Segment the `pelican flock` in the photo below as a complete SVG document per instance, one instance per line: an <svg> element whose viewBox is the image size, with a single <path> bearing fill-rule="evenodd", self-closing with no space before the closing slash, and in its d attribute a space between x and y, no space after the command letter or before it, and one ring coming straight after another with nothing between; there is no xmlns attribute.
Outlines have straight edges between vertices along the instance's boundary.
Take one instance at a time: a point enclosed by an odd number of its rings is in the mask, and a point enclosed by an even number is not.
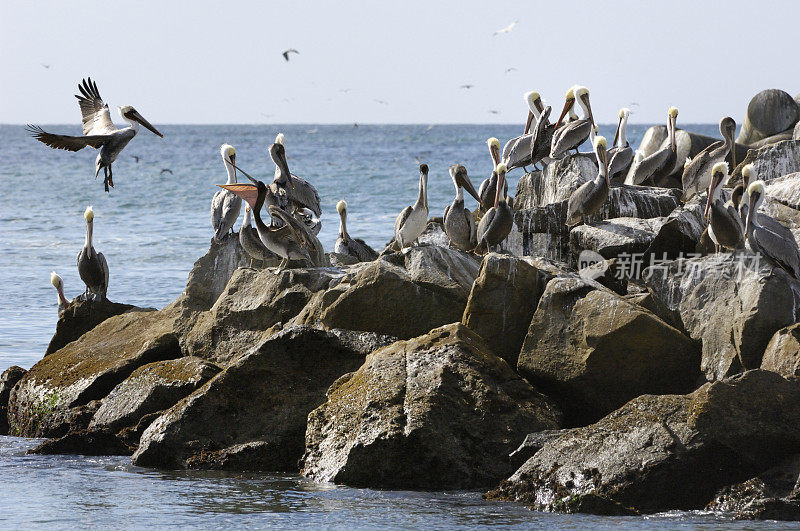
<svg viewBox="0 0 800 531"><path fill-rule="evenodd" d="M671 107L668 111L667 131L668 133L667 143L650 155L645 157L636 165L631 184L638 185L648 181L657 186L662 179L667 177L675 163L676 157L676 122L679 110L675 107Z"/></svg>

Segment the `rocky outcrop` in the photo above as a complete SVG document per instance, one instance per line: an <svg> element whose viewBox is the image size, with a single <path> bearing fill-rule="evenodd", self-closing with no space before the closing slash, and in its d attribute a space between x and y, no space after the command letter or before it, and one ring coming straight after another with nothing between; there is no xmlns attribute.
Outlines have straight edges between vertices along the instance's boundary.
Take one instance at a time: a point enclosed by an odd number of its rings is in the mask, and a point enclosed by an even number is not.
<svg viewBox="0 0 800 531"><path fill-rule="evenodd" d="M560 414L556 406L522 379L502 360L492 354L478 335L459 323L436 329L418 338L394 344L371 354L357 371L338 380L328 392L328 401L309 415L303 473L315 479L365 487L429 489L461 489L491 485L513 468L508 457L527 433L556 428L560 425Z"/></svg>
<svg viewBox="0 0 800 531"><path fill-rule="evenodd" d="M769 89L758 93L751 100L748 106L744 122L737 138L738 143L749 145L770 137L787 131L791 132L795 125L800 119L800 105L793 99L791 95L782 90L776 89Z"/></svg>
<svg viewBox="0 0 800 531"><path fill-rule="evenodd" d="M685 393L694 389L699 378L697 348L689 339L638 304L633 303L592 281L574 276L556 278L548 283L535 312L520 352L517 368L530 382L562 401L570 425L579 425L592 422L618 408L628 401L643 394Z"/></svg>
<svg viewBox="0 0 800 531"><path fill-rule="evenodd" d="M69 343L78 339L84 334L109 318L137 308L132 305L112 302L106 299L101 301L86 300L80 301L76 300L70 304L59 318L56 325L56 331L47 348L45 355L50 354L60 349Z"/></svg>
<svg viewBox="0 0 800 531"><path fill-rule="evenodd" d="M763 356L761 368L775 372L787 378L796 377L800 377L800 324L794 324L776 332L767 346Z"/></svg>
<svg viewBox="0 0 800 531"><path fill-rule="evenodd" d="M109 394L114 387L124 380L137 368L147 363L181 356L177 338L173 332L171 314L157 311L139 311L126 313L108 319L65 347L43 358L26 373L11 393L9 404L9 422L11 430L23 436L40 437L61 437L75 426L75 414L84 419L81 409Z"/></svg>
<svg viewBox="0 0 800 531"><path fill-rule="evenodd" d="M592 180L597 176L598 169L596 159L593 154L579 154L577 155L569 155L550 164L544 166L544 170L531 172L522 177L518 183L517 189L514 200L514 208L520 210L549 205L566 201L572 193L585 182Z"/></svg>
<svg viewBox="0 0 800 531"><path fill-rule="evenodd" d="M758 148L749 150L743 161L736 167L728 181L728 186L734 186L742 182L741 171L744 166L752 163L755 173L759 179L767 182L791 173L800 172L800 140L786 140Z"/></svg>
<svg viewBox="0 0 800 531"><path fill-rule="evenodd" d="M0 377L0 435L9 435L8 414L8 405L11 391L20 379L24 376L27 371L19 366L12 366L4 371Z"/></svg>
<svg viewBox="0 0 800 531"><path fill-rule="evenodd" d="M271 337L161 415L144 432L132 461L137 465L161 468L200 468L284 471L296 470L298 459L303 455L307 413L325 402L325 391L341 375L357 368L363 361L367 350L382 342L373 335L365 341L364 335L345 332L332 333L307 327L294 327L283 330Z"/></svg>
<svg viewBox="0 0 800 531"><path fill-rule="evenodd" d="M663 222L662 218L645 219L625 217L627 218L616 218L598 222L588 225L580 225L570 231L570 247L572 254L578 256L582 250L590 250L600 254L605 258L615 258L621 254L630 255L637 254L641 255L650 245Z"/></svg>
<svg viewBox="0 0 800 531"><path fill-rule="evenodd" d="M489 494L490 498L521 501L538 510L612 514L649 513L677 509L695 509L704 507L722 486L744 480L790 456L800 441L800 383L786 380L768 371L754 370L724 382L708 383L690 395L640 396L592 425L575 429L543 445L541 449L497 489Z"/></svg>
<svg viewBox="0 0 800 531"><path fill-rule="evenodd" d="M553 278L564 273L557 265L541 258L524 257L520 258L501 254L491 253L484 258L477 277L472 287L462 320L463 324L480 335L491 347L493 352L514 367L517 363L517 358L533 314L547 283Z"/></svg>
<svg viewBox="0 0 800 531"><path fill-rule="evenodd" d="M718 380L746 370L760 367L764 350L775 332L796 322L800 316L800 284L781 271L773 268L752 254L744 252L736 254L724 253L698 258L678 260L647 269L644 274L645 281L659 310L659 315L666 316L673 325L687 333L702 349L701 367L708 380Z"/></svg>

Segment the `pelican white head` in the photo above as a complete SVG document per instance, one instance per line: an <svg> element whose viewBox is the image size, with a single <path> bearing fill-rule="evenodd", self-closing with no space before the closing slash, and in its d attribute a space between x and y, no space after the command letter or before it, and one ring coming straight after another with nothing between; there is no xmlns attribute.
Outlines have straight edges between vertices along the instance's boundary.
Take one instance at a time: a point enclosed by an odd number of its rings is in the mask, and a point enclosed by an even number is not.
<svg viewBox="0 0 800 531"><path fill-rule="evenodd" d="M285 146L285 137L283 133L278 133L278 134L275 139L275 143Z"/></svg>
<svg viewBox="0 0 800 531"><path fill-rule="evenodd" d="M337 212L341 215L346 214L347 205L345 201L343 200L339 200L336 206Z"/></svg>
<svg viewBox="0 0 800 531"><path fill-rule="evenodd" d="M53 286L57 289L62 289L63 287L63 281L60 275L59 275L54 271L52 271L50 277L50 281Z"/></svg>
<svg viewBox="0 0 800 531"><path fill-rule="evenodd" d="M94 214L92 206L88 206L85 211L84 213L84 217L86 221L90 223L93 222L94 216Z"/></svg>
<svg viewBox="0 0 800 531"><path fill-rule="evenodd" d="M236 150L232 145L226 143L220 146L220 151L221 155L226 161L235 162Z"/></svg>
<svg viewBox="0 0 800 531"><path fill-rule="evenodd" d="M677 118L678 114L678 110L676 107L672 106L673 107L670 107L668 112L668 116L673 119Z"/></svg>
<svg viewBox="0 0 800 531"><path fill-rule="evenodd" d="M500 148L500 144L499 140L495 137L492 137L487 140L487 144L490 149L498 149Z"/></svg>
<svg viewBox="0 0 800 531"><path fill-rule="evenodd" d="M630 117L631 112L629 108L621 108L619 112L619 118L622 119L626 120Z"/></svg>
<svg viewBox="0 0 800 531"><path fill-rule="evenodd" d="M741 172L742 176L745 181L745 183L749 183L756 176L755 172L754 167L752 163L745 165Z"/></svg>

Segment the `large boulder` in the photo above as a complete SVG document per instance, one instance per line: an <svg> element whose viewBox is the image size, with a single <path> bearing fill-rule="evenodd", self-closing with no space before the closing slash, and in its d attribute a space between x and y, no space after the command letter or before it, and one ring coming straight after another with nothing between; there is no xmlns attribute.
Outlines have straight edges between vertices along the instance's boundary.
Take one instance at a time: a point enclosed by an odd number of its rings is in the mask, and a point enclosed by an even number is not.
<svg viewBox="0 0 800 531"><path fill-rule="evenodd" d="M629 256L634 255L642 255L652 242L658 230L663 223L663 218L645 219L625 217L605 220L588 225L584 224L576 227L570 231L570 247L573 254L577 257L583 250L591 250L601 255L605 258L615 258L622 254Z"/></svg>
<svg viewBox="0 0 800 531"><path fill-rule="evenodd" d="M4 371L0 377L0 435L9 435L8 414L8 405L11 391L20 379L24 376L27 371L19 366L12 366Z"/></svg>
<svg viewBox="0 0 800 531"><path fill-rule="evenodd" d="M45 355L53 353L72 341L76 340L102 322L111 317L137 308L131 305L112 302L106 299L101 301L85 300L80 301L75 299L59 317L56 326L56 331L47 348Z"/></svg>
<svg viewBox="0 0 800 531"><path fill-rule="evenodd" d="M764 352L761 367L762 369L773 371L787 378L795 377L800 377L800 323L797 323L777 331L769 342Z"/></svg>
<svg viewBox="0 0 800 531"><path fill-rule="evenodd" d="M553 278L564 273L558 266L542 258L520 257L491 253L484 258L477 277L472 287L462 320L463 324L480 335L492 348L493 352L515 368L518 356L534 312L547 283Z"/></svg>
<svg viewBox="0 0 800 531"><path fill-rule="evenodd" d="M585 182L592 180L597 176L598 169L596 159L593 154L579 154L577 155L569 155L550 164L544 166L544 170L531 172L520 178L514 200L514 208L520 210L549 205L567 200L573 191Z"/></svg>
<svg viewBox="0 0 800 531"><path fill-rule="evenodd" d="M173 315L163 311L135 311L109 318L77 340L45 357L30 369L12 391L9 403L9 427L21 436L38 437L61 437L69 430L74 411L108 395L114 387L123 381L137 368L145 364L181 356L177 338L173 332Z"/></svg>
<svg viewBox="0 0 800 531"><path fill-rule="evenodd" d="M751 100L748 106L744 122L737 139L738 143L749 145L771 136L786 132L791 132L800 118L800 105L793 99L791 95L782 90L776 89L767 89L756 94Z"/></svg>
<svg viewBox="0 0 800 531"><path fill-rule="evenodd" d="M699 356L696 346L684 335L641 306L626 299L590 280L576 276L554 278L547 285L536 309L520 352L517 370L535 385L561 400L570 425L580 425L592 422L618 408L628 401L642 394L686 393L694 389L700 376L698 369Z"/></svg>
<svg viewBox="0 0 800 531"><path fill-rule="evenodd" d="M513 468L508 455L529 432L558 428L561 414L552 401L537 392L502 360L491 353L481 338L459 323L436 329L421 337L397 343L370 354L360 369L336 382L328 392L328 401L309 415L303 473L314 479L364 487L414 489L463 489L492 485Z"/></svg>
<svg viewBox="0 0 800 531"><path fill-rule="evenodd" d="M684 331L702 347L701 367L708 380L718 380L746 370L760 367L764 350L775 332L798 321L800 317L800 283L753 254L743 252L739 253L722 253L698 258L682 259L648 268L643 276L661 315L666 316L673 325Z"/></svg>
<svg viewBox="0 0 800 531"><path fill-rule="evenodd" d="M292 327L275 334L153 421L143 434L133 460L136 465L164 468L190 468L286 471L297 470L297 463L303 452L307 416L312 410L325 402L325 391L340 376L357 368L377 342L381 347L387 343L379 338L344 332L334 333L306 327Z"/></svg>
<svg viewBox="0 0 800 531"><path fill-rule="evenodd" d="M728 181L728 186L735 186L742 181L741 171L745 165L752 163L757 178L766 182L791 173L800 172L800 140L786 140L747 151L747 155L733 171Z"/></svg>
<svg viewBox="0 0 800 531"><path fill-rule="evenodd" d="M619 513L650 513L678 509L699 509L706 505L723 486L744 480L790 456L800 442L800 382L790 382L768 371L754 370L724 382L708 383L690 395L640 396L592 425L572 430L548 442L496 490L488 494L490 498L521 501L544 511Z"/></svg>

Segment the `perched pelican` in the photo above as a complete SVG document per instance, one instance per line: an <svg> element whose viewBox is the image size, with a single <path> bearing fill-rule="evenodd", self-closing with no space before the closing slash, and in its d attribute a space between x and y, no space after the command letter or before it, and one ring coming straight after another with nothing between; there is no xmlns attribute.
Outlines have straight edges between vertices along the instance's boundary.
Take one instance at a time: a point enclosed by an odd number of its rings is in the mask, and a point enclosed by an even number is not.
<svg viewBox="0 0 800 531"><path fill-rule="evenodd" d="M428 172L428 168L427 164L420 164L419 169L420 174L418 198L413 206L406 207L398 216L395 223L395 240L400 250L411 245L422 233L427 225L428 217L427 188Z"/></svg>
<svg viewBox="0 0 800 531"><path fill-rule="evenodd" d="M309 231L306 225L292 214L276 206L269 206L268 210L273 219L277 218L286 225L290 226L301 239L301 245L308 249L311 265L315 267L320 267L329 265L327 262L323 246L317 237Z"/></svg>
<svg viewBox="0 0 800 531"><path fill-rule="evenodd" d="M131 125L118 130L112 122L108 106L101 98L95 82L88 78L78 85L81 95L77 95L82 116L83 128L83 136L60 135L48 133L38 126L28 126L33 137L52 148L76 152L87 146L100 150L95 162L95 179L99 174L100 169L104 170L104 179L105 191L109 192L109 186L113 187L112 164L122 150L138 132L140 124L163 139L162 135L130 105L117 108L121 118Z"/></svg>
<svg viewBox="0 0 800 531"><path fill-rule="evenodd" d="M555 159L564 157L571 148L576 150L595 131L595 126L589 98L589 92L587 88L582 86L573 86L567 91L565 105L556 123L551 143L550 158ZM581 109L583 117L565 124L561 127L564 117L576 102Z"/></svg>
<svg viewBox="0 0 800 531"><path fill-rule="evenodd" d="M608 152L609 167L608 172L610 181L616 182L616 178L620 176L623 181L632 163L634 158L634 152L627 141L626 132L627 123L630 113L630 109L624 108L619 111L619 120L612 148Z"/></svg>
<svg viewBox="0 0 800 531"><path fill-rule="evenodd" d="M750 196L746 192L750 183L755 181L757 177L752 163L744 166L741 173L744 182L736 186L732 193L732 199L741 193L741 199L738 205L739 214L743 224L746 227L747 216L750 209ZM773 217L766 215L759 216L759 222L763 227L772 232L781 235L786 238L792 238L794 237L789 229Z"/></svg>
<svg viewBox="0 0 800 531"><path fill-rule="evenodd" d="M270 187L279 199L279 206L287 211L293 211L300 208L306 208L312 211L315 216L319 217L322 213L319 196L316 188L306 180L290 173L285 152L285 136L280 132L269 149L269 155L276 166L275 171L275 177Z"/></svg>
<svg viewBox="0 0 800 531"><path fill-rule="evenodd" d="M695 195L701 193L708 188L711 178L712 169L715 164L724 160L734 147L734 137L736 125L735 121L729 117L724 117L719 123L719 129L724 141L711 144L692 159L685 164L681 178L683 190L682 202L687 202Z"/></svg>
<svg viewBox="0 0 800 531"><path fill-rule="evenodd" d="M245 213L244 220L239 231L239 241L242 247L250 258L250 267L254 266L252 261L257 260L263 263L268 259L274 256L274 253L270 252L262 242L256 229L251 225L251 210L249 205L245 205Z"/></svg>
<svg viewBox="0 0 800 531"><path fill-rule="evenodd" d="M92 207L90 205L85 211L84 216L86 223L86 237L84 246L78 254L77 259L77 264L80 278L86 284L86 290L83 295L85 299L97 300L101 300L105 299L109 281L109 269L104 254L96 252L92 244L94 215Z"/></svg>
<svg viewBox="0 0 800 531"><path fill-rule="evenodd" d="M708 235L715 245L717 253L721 247L733 250L744 247L744 227L738 212L732 203L723 203L721 196L721 185L728 173L728 164L723 161L715 164L711 171L712 176L708 191L708 195L704 215L709 221Z"/></svg>
<svg viewBox="0 0 800 531"><path fill-rule="evenodd" d="M378 253L364 242L364 240L351 238L347 231L346 225L347 209L347 204L343 199L337 203L336 207L340 217L340 227L338 237L336 241L334 249L336 253L351 256L362 262L367 262L372 261L378 258Z"/></svg>
<svg viewBox="0 0 800 531"><path fill-rule="evenodd" d="M766 258L770 263L783 269L796 279L800 279L800 254L797 243L790 230L782 226L783 230L776 232L767 227L763 221L771 217L757 211L764 201L765 189L763 181L756 181L749 184L747 191L750 207L747 218L746 227L747 238L753 251Z"/></svg>
<svg viewBox="0 0 800 531"><path fill-rule="evenodd" d="M233 226L241 210L242 199L234 194L226 190L218 190L213 197L211 207L211 211L212 225L214 229L214 240L219 243L229 232L233 233ZM230 144L223 144L220 149L224 165L227 172L227 184L233 184L237 183L235 167L236 150Z"/></svg>
<svg viewBox="0 0 800 531"><path fill-rule="evenodd" d="M476 251L483 253L491 251L492 248L500 245L506 238L512 229L514 216L511 208L505 195L501 196L505 183L506 168L504 164L500 162L494 171L497 173L499 185L496 190L493 207L489 209L481 219L477 228L476 235L477 242Z"/></svg>
<svg viewBox="0 0 800 531"><path fill-rule="evenodd" d="M58 315L61 316L65 311L69 305L69 301L65 298L63 290L63 281L61 277L54 270L50 276L50 281L57 291L59 304L58 305Z"/></svg>
<svg viewBox="0 0 800 531"><path fill-rule="evenodd" d="M607 142L603 136L595 137L594 147L598 165L598 174L594 180L586 182L573 192L568 199L568 207L566 225L573 226L585 220L586 216L591 215L601 208L608 196L610 184L608 173Z"/></svg>
<svg viewBox="0 0 800 531"><path fill-rule="evenodd" d="M500 152L500 144L498 138L492 137L487 140L487 143L493 163L493 171L489 178L484 180L481 184L478 191L479 195L479 208L482 213L488 209L487 205L493 204L496 193L498 178L495 168L501 163ZM502 192L504 198L508 192L508 185L504 180L504 188Z"/></svg>
<svg viewBox="0 0 800 531"><path fill-rule="evenodd" d="M310 209L304 208L296 208L293 214L296 219L305 225L307 230L314 235L318 235L321 230L322 223L320 219L316 217Z"/></svg>
<svg viewBox="0 0 800 531"><path fill-rule="evenodd" d="M534 169L539 170L535 165L549 154L554 125L549 123L549 110L546 114L539 93L531 91L525 94L525 100L529 110L524 131L522 135L508 141L503 150L502 160L509 171L522 166L527 173L526 165L534 164ZM535 117L537 126L531 132L531 126Z"/></svg>
<svg viewBox="0 0 800 531"><path fill-rule="evenodd" d="M472 212L464 207L463 189L466 189L469 194L476 198L480 202L480 197L469 179L466 168L460 164L450 165L449 172L456 190L456 195L451 205L445 207L443 219L444 230L455 248L466 251L473 249L476 244L476 225Z"/></svg>
<svg viewBox="0 0 800 531"><path fill-rule="evenodd" d="M668 134L668 143L661 148L639 162L634 171L630 184L639 185L649 178L652 179L654 186L660 178L667 177L675 163L676 157L676 119L678 115L678 109L674 107L670 107L668 114L668 122L667 126Z"/></svg>

